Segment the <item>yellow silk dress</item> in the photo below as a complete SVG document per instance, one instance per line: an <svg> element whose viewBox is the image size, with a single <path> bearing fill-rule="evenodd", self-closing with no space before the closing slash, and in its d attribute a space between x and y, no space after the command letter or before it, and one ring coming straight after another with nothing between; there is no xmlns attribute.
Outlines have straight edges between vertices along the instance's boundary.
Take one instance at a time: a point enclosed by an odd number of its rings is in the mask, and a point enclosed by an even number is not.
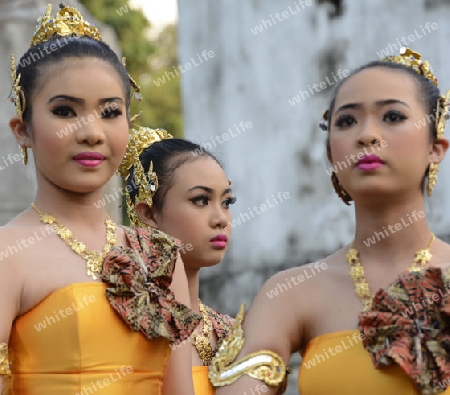
<svg viewBox="0 0 450 395"><path fill-rule="evenodd" d="M299 374L298 387L300 395L421 395L409 378L397 364L381 369L374 368L370 355L364 348L358 337L359 331L355 330L348 330L321 335L311 340L304 352ZM450 395L450 388L441 394Z"/></svg>
<svg viewBox="0 0 450 395"><path fill-rule="evenodd" d="M176 260L179 244L167 235L153 229L124 229L131 248L114 247L104 260L100 277L104 282L89 282L72 284L52 292L37 305L14 321L9 340L9 361L11 365L11 376L4 376L8 395L92 395L102 394L115 395L131 394L141 395L160 395L162 391L163 376L170 353L170 342L182 341L188 338L200 321L201 317L185 306L177 302L169 288Z"/></svg>
<svg viewBox="0 0 450 395"><path fill-rule="evenodd" d="M30 311L15 321L11 333L9 345L12 374L11 380L12 394L29 395L94 394L102 390L109 395L116 395L128 393L155 395L161 393L164 368L170 353L169 340L161 338L148 341L140 332L131 332L129 328L110 306L105 296L106 283L78 283L58 290L49 295Z"/></svg>

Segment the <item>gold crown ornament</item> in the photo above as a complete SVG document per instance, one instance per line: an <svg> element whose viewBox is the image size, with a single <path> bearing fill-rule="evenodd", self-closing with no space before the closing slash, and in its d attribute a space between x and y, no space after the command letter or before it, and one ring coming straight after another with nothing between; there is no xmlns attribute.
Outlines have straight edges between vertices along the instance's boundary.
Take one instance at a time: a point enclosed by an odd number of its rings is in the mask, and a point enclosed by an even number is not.
<svg viewBox="0 0 450 395"><path fill-rule="evenodd" d="M428 60L423 60L421 54L412 50L407 47L401 47L399 55L386 57L380 60L403 65L413 70L420 75L422 75L433 83L438 88L438 80L434 74ZM435 123L437 131L437 137L442 138L445 131L445 123L448 116L447 115L449 108L450 91L447 91L446 95L441 95L439 98L436 106Z"/></svg>
<svg viewBox="0 0 450 395"><path fill-rule="evenodd" d="M421 54L412 50L407 47L403 47L399 50L400 54L395 56L388 56L381 59L382 61L386 61L403 65L414 70L419 74L430 80L437 88L438 84L438 81L433 72L429 64L428 60L423 60Z"/></svg>
<svg viewBox="0 0 450 395"><path fill-rule="evenodd" d="M82 37L87 36L100 41L101 37L97 28L85 20L79 11L72 7L68 7L63 3L61 3L59 12L53 17L51 15L52 5L48 4L44 15L39 18L36 23L36 29L33 36L30 47L32 47L41 43L48 41L56 35L63 37L70 36Z"/></svg>
<svg viewBox="0 0 450 395"><path fill-rule="evenodd" d="M55 16L51 16L52 5L48 3L45 13L36 21L36 28L31 41L30 48L48 41L56 36L63 37L89 37L98 41L102 41L99 31L96 27L85 20L79 11L72 7L67 6L63 3L61 3L58 11ZM13 53L11 54L12 84L12 92L9 99L16 105L16 112L22 122L26 104L24 94L20 82L21 75L17 74L15 62ZM141 100L139 85L134 81L132 77L128 74L131 86L134 88L136 97Z"/></svg>
<svg viewBox="0 0 450 395"><path fill-rule="evenodd" d="M173 138L173 136L163 129L154 129L138 126L131 130L127 146L125 155L119 168L119 174L127 181L133 168L134 174L133 187L138 189L134 205L131 200L130 191L126 187L125 194L128 216L133 227L146 227L137 214L135 208L137 202L145 201L151 208L153 204L153 198L159 186L157 176L153 169L153 163L151 161L147 175L140 161L140 156L143 151L155 143L163 140Z"/></svg>

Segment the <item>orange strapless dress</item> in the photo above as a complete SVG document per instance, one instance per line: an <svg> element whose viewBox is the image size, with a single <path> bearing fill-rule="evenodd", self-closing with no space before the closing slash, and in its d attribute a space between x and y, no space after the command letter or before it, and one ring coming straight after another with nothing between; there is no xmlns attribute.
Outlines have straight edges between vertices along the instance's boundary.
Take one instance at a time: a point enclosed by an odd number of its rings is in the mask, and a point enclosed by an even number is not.
<svg viewBox="0 0 450 395"><path fill-rule="evenodd" d="M210 382L208 378L208 372L209 366L196 366L192 368L194 386L195 394L198 395L214 395L215 391Z"/></svg>
<svg viewBox="0 0 450 395"><path fill-rule="evenodd" d="M299 374L298 388L301 395L414 395L420 394L410 379L397 364L379 370L374 368L370 355L364 348L358 336L360 331L354 330L348 330L321 335L310 341L305 351ZM450 395L450 388L441 394Z"/></svg>
<svg viewBox="0 0 450 395"><path fill-rule="evenodd" d="M80 283L70 285L52 293L31 310L14 322L9 342L10 360L12 369L11 388L13 395L61 395L65 394L82 395L102 393L110 395L121 395L127 393L152 395L161 394L163 373L170 352L169 341L163 338L159 338L149 341L139 332L133 332L110 306L105 296L106 283Z"/></svg>

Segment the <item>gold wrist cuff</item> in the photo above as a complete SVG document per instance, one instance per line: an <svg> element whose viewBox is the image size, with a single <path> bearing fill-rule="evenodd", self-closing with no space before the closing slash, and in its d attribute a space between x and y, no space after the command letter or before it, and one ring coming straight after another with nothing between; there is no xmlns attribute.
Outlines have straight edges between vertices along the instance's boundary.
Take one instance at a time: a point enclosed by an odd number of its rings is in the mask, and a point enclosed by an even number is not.
<svg viewBox="0 0 450 395"><path fill-rule="evenodd" d="M262 350L248 355L235 362L232 362L236 359L243 347L245 342L242 325L245 309L245 304L243 304L240 309L228 336L224 339L218 351L213 359L208 376L212 385L216 387L224 386L232 384L242 376L247 375L262 381L270 386L279 386L285 379L287 371L284 363L281 357L275 352L268 350Z"/></svg>
<svg viewBox="0 0 450 395"><path fill-rule="evenodd" d="M8 359L8 348L7 343L3 342L1 343L0 344L0 375L4 375L9 376L11 375L11 371L10 366Z"/></svg>

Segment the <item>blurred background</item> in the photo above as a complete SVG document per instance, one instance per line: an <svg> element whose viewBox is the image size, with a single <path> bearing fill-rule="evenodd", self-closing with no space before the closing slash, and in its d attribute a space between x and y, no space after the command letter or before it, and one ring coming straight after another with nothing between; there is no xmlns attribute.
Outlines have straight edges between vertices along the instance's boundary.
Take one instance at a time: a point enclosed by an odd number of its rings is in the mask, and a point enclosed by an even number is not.
<svg viewBox="0 0 450 395"><path fill-rule="evenodd" d="M231 245L224 261L216 267L203 270L201 292L204 302L224 312L234 315L242 302L249 304L264 281L277 271L320 259L351 241L354 229L353 208L345 206L335 194L326 171L329 167L325 154L325 134L318 126L333 88L348 72L366 62L390 55L396 55L402 45L408 45L429 60L443 90L450 88L450 75L448 71L450 32L450 2L443 0L218 0L145 0L128 2L120 0L84 0L66 2L82 9L86 19L98 26L105 40L127 59L127 68L142 87L143 102L133 102L133 113L143 112L139 124L167 129L172 134L192 140L211 150L223 162L238 202L233 207L233 235ZM30 0L11 1L0 0L0 70L0 86L5 98L0 103L0 114L3 120L0 132L0 223L5 223L29 205L34 195L32 167L25 168L20 162L6 163L7 154L20 153L7 125L15 110L7 99L11 87L9 53L14 51L18 59L27 48L34 29L34 21L45 9L46 1ZM446 203L450 198L450 161L447 157L442 165L433 197L427 200L427 212L434 232L443 239L450 240L450 210ZM122 221L121 202L115 199L107 207L117 221ZM121 181L114 177L107 189L111 193L121 188ZM286 394L296 394L296 373ZM299 356L293 356L293 368L299 365Z"/></svg>

